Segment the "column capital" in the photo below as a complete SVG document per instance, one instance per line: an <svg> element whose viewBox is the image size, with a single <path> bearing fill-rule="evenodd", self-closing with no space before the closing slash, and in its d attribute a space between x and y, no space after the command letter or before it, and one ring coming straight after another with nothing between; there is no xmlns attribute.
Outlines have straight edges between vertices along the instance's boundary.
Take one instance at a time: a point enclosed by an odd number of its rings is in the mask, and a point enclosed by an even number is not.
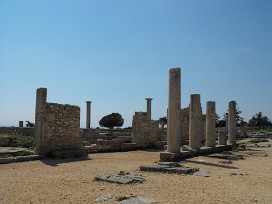
<svg viewBox="0 0 272 204"><path fill-rule="evenodd" d="M92 101L86 101L86 103L92 103Z"/></svg>
<svg viewBox="0 0 272 204"><path fill-rule="evenodd" d="M150 101L154 99L152 98L145 98L146 100L150 100Z"/></svg>

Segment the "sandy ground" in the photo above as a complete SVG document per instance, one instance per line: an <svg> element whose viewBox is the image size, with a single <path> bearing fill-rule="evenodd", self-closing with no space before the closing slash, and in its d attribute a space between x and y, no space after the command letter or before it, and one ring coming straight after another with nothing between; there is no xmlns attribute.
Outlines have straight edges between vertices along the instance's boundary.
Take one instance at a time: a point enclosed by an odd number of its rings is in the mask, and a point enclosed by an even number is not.
<svg viewBox="0 0 272 204"><path fill-rule="evenodd" d="M21 163L5 164L0 165L0 203L96 203L95 200L98 196L109 194L113 195L112 199L102 203L117 203L116 198L130 194L139 195L155 199L159 203L205 203L209 204L214 203L272 203L272 147L268 148L254 148L255 151L244 151L234 153L236 154L244 154L245 160L238 160L228 164L221 163L222 159L201 156L181 162L182 165L203 169L211 173L210 177L205 177L190 175L182 175L142 172L139 171L139 165L152 164L159 160L159 152L155 151L137 151L117 153L102 153L89 155L90 159L80 160L76 159L62 160L51 160L33 161ZM122 170L138 173L146 177L146 181L141 184L123 185L94 181L94 177L100 173L107 173L112 174L117 173Z"/></svg>

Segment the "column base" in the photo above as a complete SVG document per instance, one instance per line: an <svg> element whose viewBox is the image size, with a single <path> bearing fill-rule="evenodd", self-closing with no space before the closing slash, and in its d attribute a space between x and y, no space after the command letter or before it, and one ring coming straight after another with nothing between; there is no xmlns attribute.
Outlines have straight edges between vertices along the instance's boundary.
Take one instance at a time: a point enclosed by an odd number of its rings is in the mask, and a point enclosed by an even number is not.
<svg viewBox="0 0 272 204"><path fill-rule="evenodd" d="M210 154L217 153L225 151L230 151L232 148L232 146L230 145L221 146L223 145L218 145L215 147L202 147L201 149L197 150L183 151L176 153L164 152L160 152L160 160L169 162L170 161L178 161L193 157L200 156L208 155Z"/></svg>

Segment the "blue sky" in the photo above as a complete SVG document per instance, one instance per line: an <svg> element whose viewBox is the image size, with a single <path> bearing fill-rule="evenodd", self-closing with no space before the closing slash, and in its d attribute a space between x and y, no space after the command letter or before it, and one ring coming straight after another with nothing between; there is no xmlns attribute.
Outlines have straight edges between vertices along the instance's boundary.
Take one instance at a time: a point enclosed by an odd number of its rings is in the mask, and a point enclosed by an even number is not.
<svg viewBox="0 0 272 204"><path fill-rule="evenodd" d="M97 127L100 119L105 115L118 111L125 119L124 127L130 126L134 112L146 110L146 97L152 97L152 118L156 119L166 115L168 96L168 68L181 67L182 71L181 77L182 107L188 107L190 94L200 93L204 113L207 100L216 101L217 113L221 116L226 112L229 101L236 100L244 118L247 122L254 114L261 111L272 120L272 90L272 0L208 0L202 1L186 0L140 0L136 1L116 0L1 0L0 6L0 126L18 125L19 120L35 120L35 96L37 87L46 87L48 91L48 102L77 105L81 107L81 126L85 127L86 107L86 100L92 100L92 127Z"/></svg>

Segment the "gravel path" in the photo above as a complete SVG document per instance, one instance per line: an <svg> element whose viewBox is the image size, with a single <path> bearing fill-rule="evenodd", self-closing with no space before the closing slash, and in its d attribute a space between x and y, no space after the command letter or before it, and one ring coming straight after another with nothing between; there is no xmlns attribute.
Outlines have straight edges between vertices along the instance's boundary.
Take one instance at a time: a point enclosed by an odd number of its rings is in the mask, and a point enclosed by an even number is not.
<svg viewBox="0 0 272 204"><path fill-rule="evenodd" d="M180 204L185 203L205 203L209 204L214 203L272 203L272 147L268 148L253 148L259 151L243 151L234 153L244 155L245 160L239 160L227 161L217 157L197 157L181 162L183 166L195 167L209 173L209 177L193 175L183 175L165 174L149 172L139 172L139 165L152 164L159 160L159 152L153 151L138 151L115 153L103 153L88 155L91 157L86 160L71 159L65 160L47 160L8 164L4 164L0 165L0 203L83 203L98 203L94 200L100 196L112 194L114 198L100 203L117 203L116 199L131 194L138 195L156 200L159 203L168 204L176 203ZM94 181L94 177L100 173L112 174L117 173L122 170L133 172L145 176L146 180L143 184L132 184L124 185Z"/></svg>

